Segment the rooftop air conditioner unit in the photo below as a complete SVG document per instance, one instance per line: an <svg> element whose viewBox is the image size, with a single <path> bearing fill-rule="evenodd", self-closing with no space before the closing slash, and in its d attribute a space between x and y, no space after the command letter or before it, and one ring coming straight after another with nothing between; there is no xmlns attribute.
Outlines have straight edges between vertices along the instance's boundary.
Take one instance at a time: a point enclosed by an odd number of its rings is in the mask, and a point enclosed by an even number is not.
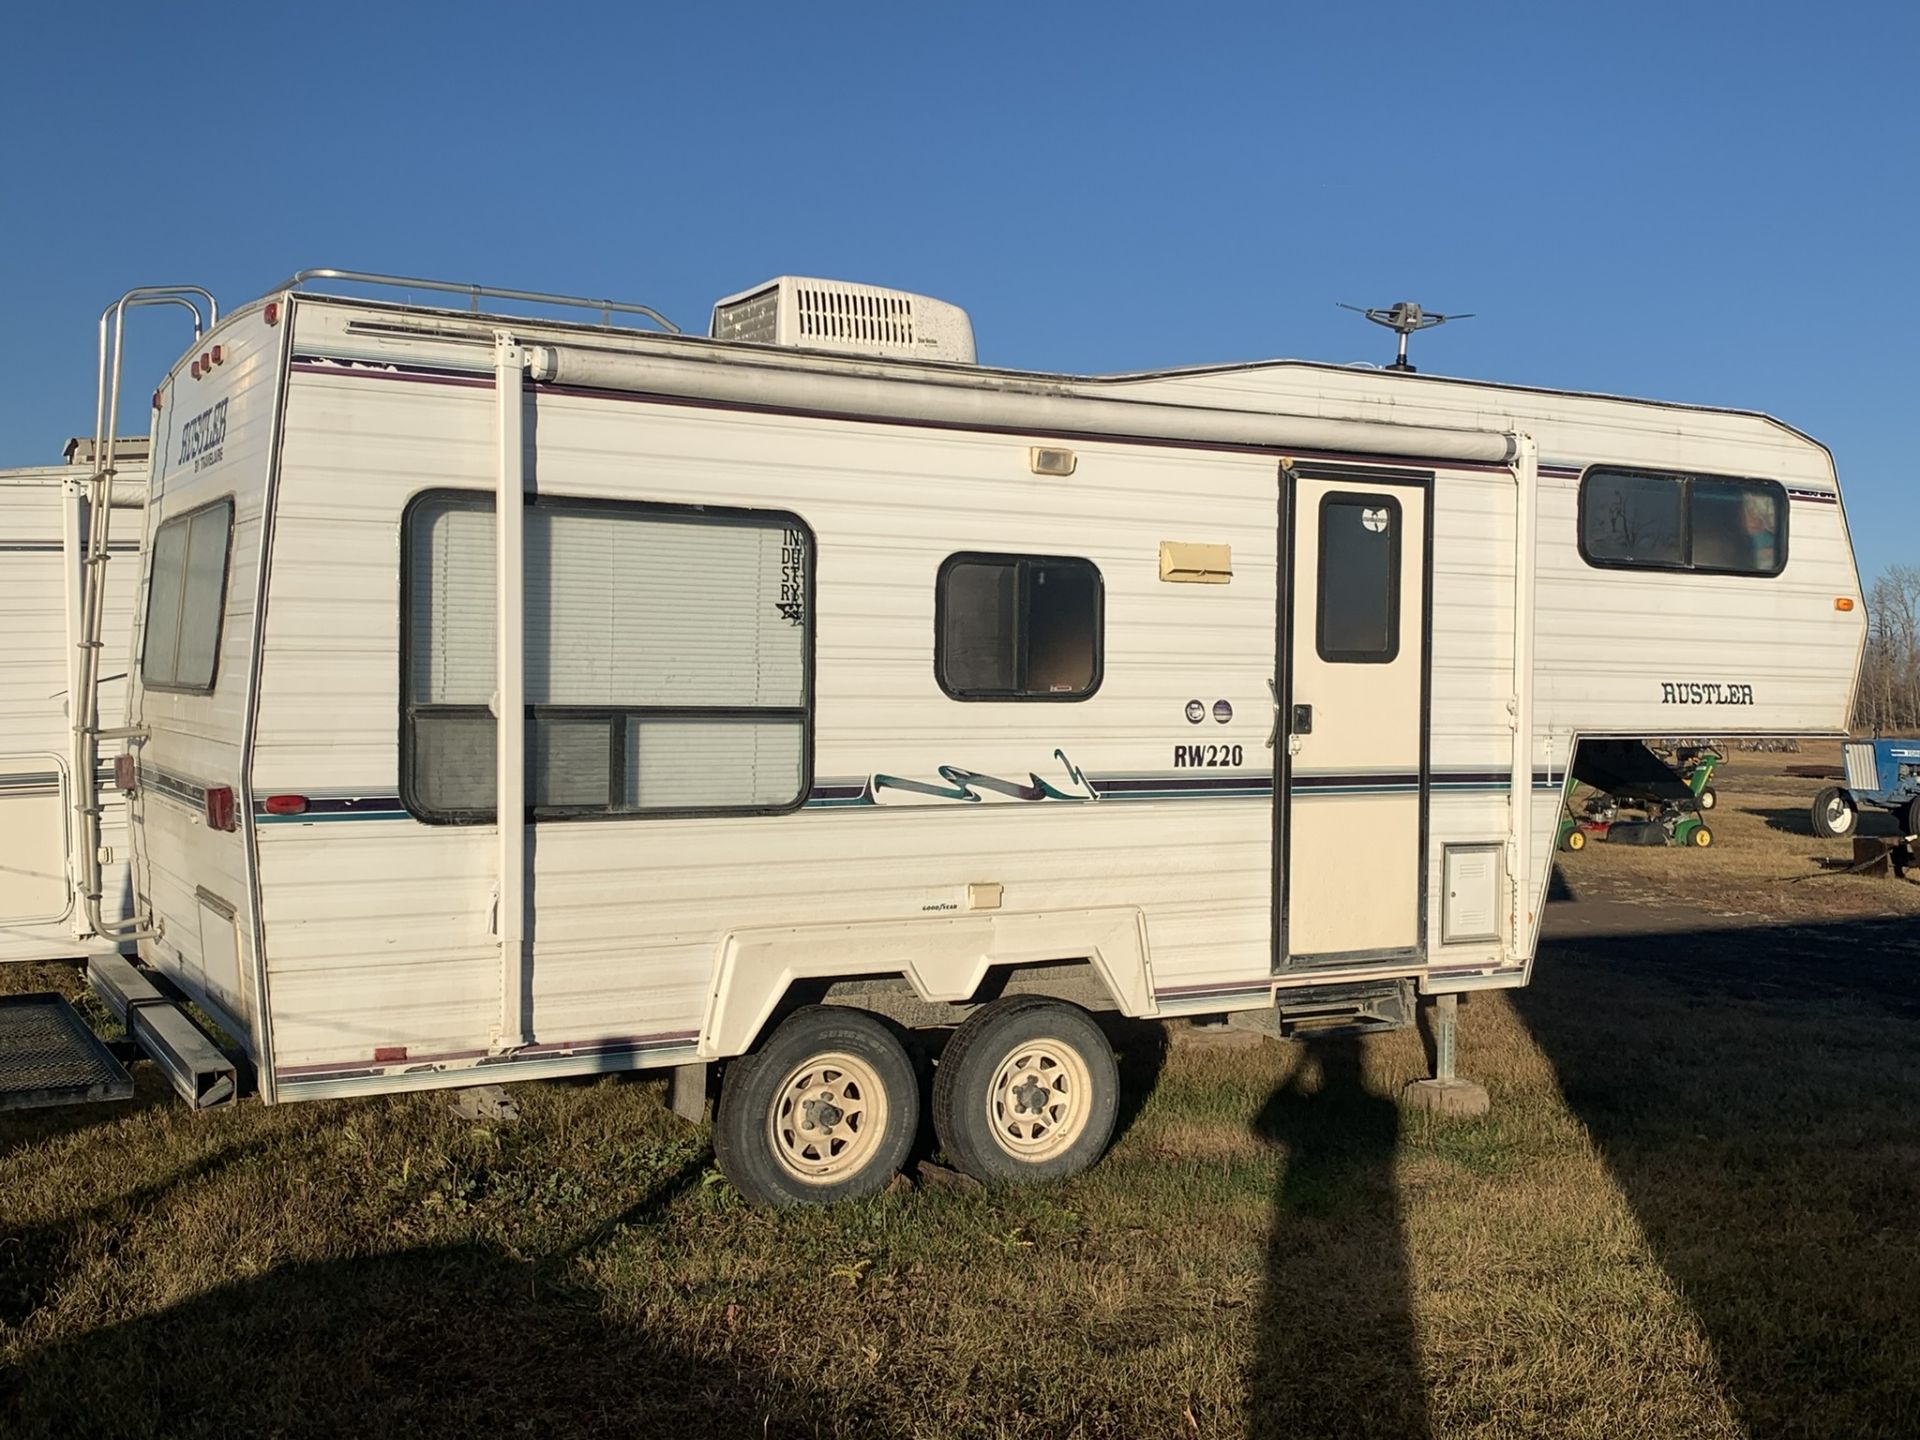
<svg viewBox="0 0 1920 1440"><path fill-rule="evenodd" d="M974 363L975 349L970 319L960 307L924 296L878 287L823 279L783 276L715 303L709 335L716 339L857 354Z"/></svg>

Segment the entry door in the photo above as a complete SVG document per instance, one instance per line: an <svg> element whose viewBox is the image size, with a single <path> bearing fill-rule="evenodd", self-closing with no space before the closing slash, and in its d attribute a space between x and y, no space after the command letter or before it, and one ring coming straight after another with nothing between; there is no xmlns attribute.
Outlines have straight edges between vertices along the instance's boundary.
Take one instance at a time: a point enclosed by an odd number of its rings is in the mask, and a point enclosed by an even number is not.
<svg viewBox="0 0 1920 1440"><path fill-rule="evenodd" d="M1282 577L1280 683L1277 879L1277 957L1282 969L1295 970L1418 956L1423 953L1428 681L1427 631L1430 474L1301 465L1287 470L1290 574Z"/></svg>

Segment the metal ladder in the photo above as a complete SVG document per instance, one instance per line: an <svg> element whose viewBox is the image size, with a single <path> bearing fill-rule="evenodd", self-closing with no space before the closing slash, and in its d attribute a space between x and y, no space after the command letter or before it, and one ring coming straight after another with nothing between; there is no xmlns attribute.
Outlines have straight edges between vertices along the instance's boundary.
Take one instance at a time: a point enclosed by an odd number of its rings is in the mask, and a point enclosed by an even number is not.
<svg viewBox="0 0 1920 1440"><path fill-rule="evenodd" d="M96 769L102 739L138 740L146 732L139 726L103 727L100 722L99 693L113 491L126 318L130 309L175 305L192 313L195 343L219 322L217 302L207 289L190 285L138 286L102 311L99 323L96 411L92 472L86 482L87 526L83 542L79 635L72 640L78 651L77 672L70 696L72 727L71 783L78 834L75 882L91 934L120 943L159 935L152 918L109 923L102 917L101 807ZM160 455L149 455L150 474L159 467Z"/></svg>

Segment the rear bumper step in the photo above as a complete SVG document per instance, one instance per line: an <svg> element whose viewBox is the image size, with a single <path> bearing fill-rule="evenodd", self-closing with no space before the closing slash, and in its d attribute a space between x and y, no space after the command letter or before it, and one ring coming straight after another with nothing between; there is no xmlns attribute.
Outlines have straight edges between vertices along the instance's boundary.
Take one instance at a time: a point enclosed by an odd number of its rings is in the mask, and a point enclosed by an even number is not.
<svg viewBox="0 0 1920 1440"><path fill-rule="evenodd" d="M64 996L51 991L0 997L0 1110L28 1108L128 1098L134 1089L130 1075Z"/></svg>
<svg viewBox="0 0 1920 1440"><path fill-rule="evenodd" d="M130 1040L167 1075L177 1092L196 1110L233 1103L240 1093L237 1067L171 998L161 991L150 976L118 953L89 957L88 983L125 1027Z"/></svg>

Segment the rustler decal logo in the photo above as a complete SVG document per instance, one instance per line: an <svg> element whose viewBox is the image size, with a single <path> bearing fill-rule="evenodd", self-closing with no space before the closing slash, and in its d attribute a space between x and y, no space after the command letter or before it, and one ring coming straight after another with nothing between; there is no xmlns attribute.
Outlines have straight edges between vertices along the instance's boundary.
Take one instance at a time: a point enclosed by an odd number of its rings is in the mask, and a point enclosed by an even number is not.
<svg viewBox="0 0 1920 1440"><path fill-rule="evenodd" d="M1661 704L1754 705L1753 686L1743 683L1697 682L1661 682Z"/></svg>
<svg viewBox="0 0 1920 1440"><path fill-rule="evenodd" d="M221 460L226 426L228 399L221 399L186 422L182 429L180 446L175 464L177 469L191 464L195 472L206 468Z"/></svg>

